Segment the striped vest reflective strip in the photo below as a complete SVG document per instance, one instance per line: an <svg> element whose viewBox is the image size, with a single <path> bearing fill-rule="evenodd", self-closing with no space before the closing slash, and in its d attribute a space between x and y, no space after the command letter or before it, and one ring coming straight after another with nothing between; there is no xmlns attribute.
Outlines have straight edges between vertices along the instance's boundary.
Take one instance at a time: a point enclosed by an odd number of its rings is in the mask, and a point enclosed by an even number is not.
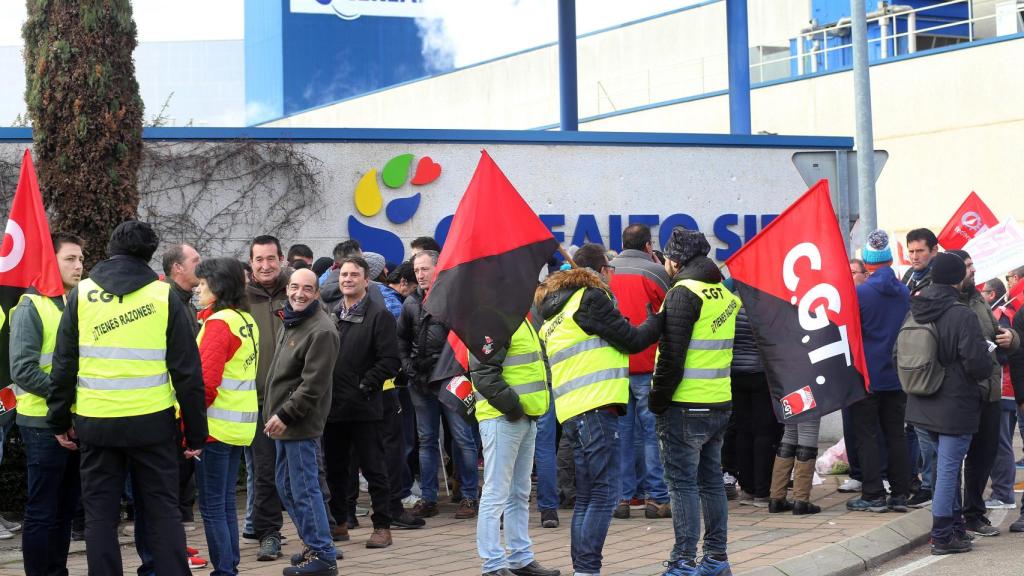
<svg viewBox="0 0 1024 576"><path fill-rule="evenodd" d="M256 388L256 376L258 361L259 329L250 313L232 309L225 309L216 312L208 318L196 339L202 347L207 325L212 321L218 320L226 323L233 336L239 338L241 345L225 364L222 379L213 402L207 410L209 435L222 443L239 446L247 446L251 444L256 432L258 416L258 404Z"/></svg>

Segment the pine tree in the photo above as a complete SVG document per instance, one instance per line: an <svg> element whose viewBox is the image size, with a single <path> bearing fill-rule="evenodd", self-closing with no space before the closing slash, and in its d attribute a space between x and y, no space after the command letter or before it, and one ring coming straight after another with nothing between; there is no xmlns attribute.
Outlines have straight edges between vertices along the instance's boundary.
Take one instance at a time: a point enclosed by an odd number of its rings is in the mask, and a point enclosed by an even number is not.
<svg viewBox="0 0 1024 576"><path fill-rule="evenodd" d="M138 40L130 0L27 0L28 18L23 28L26 71L26 104L33 128L34 151L44 202L49 212L52 229L81 236L85 241L86 268L105 257L105 247L111 231L122 221L136 217L138 204L137 175L141 159L143 106L134 72L133 52Z"/></svg>

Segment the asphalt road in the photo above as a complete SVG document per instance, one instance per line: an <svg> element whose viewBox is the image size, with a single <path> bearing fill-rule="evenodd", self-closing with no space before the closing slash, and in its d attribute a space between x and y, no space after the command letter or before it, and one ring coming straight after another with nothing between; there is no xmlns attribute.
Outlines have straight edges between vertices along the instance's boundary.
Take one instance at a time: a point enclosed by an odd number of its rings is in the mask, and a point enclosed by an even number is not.
<svg viewBox="0 0 1024 576"><path fill-rule="evenodd" d="M989 515L991 521L1003 531L999 536L974 539L974 549L967 553L941 556L931 556L929 544L922 546L869 572L870 576L1021 576L1024 572L1024 533L1009 533L1008 525L1019 517L1019 510L992 510Z"/></svg>

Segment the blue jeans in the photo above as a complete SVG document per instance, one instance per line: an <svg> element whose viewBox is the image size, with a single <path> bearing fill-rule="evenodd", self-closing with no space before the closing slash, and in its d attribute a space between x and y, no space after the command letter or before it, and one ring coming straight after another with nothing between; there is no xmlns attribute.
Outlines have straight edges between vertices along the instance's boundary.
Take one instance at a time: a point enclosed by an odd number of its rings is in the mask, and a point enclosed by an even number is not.
<svg viewBox="0 0 1024 576"><path fill-rule="evenodd" d="M528 534L531 475L537 431L537 423L525 416L511 423L503 416L479 422L485 463L483 491L480 499L477 523L477 551L483 560L482 573L510 568L518 569L534 561L532 543ZM502 513L504 517L505 546L501 542L500 529Z"/></svg>
<svg viewBox="0 0 1024 576"><path fill-rule="evenodd" d="M333 544L327 512L320 486L317 461L318 443L316 439L304 439L302 440L276 440L276 483L279 496L284 506L296 527L299 537L305 545L315 552L320 559L330 562L336 560L336 550Z"/></svg>
<svg viewBox="0 0 1024 576"><path fill-rule="evenodd" d="M554 411L554 401L549 402L548 411L537 420L536 429L535 463L537 476L537 510L557 510L559 503L559 499L557 483L557 446L556 442L557 422Z"/></svg>
<svg viewBox="0 0 1024 576"><path fill-rule="evenodd" d="M725 555L727 550L728 504L722 480L721 451L724 434L730 415L729 410L706 409L687 409L673 406L657 417L657 430L662 450L662 459L671 496L673 526L675 534L675 542L669 561L694 561L701 528L701 513L703 510L705 531L703 550L704 555Z"/></svg>
<svg viewBox="0 0 1024 576"><path fill-rule="evenodd" d="M933 434L923 429L915 429L918 442L920 458L920 470L922 478L921 489L932 491L934 494L934 489L936 473L936 459L937 445Z"/></svg>
<svg viewBox="0 0 1024 576"><path fill-rule="evenodd" d="M251 446L244 446L243 452L246 468L246 510L244 522L243 533L248 534L254 534L253 522L252 518L253 514L255 490L253 456Z"/></svg>
<svg viewBox="0 0 1024 576"><path fill-rule="evenodd" d="M630 396L625 417L619 419L618 424L621 446L621 486L620 499L629 501L638 491L639 479L637 473L634 438L634 428L639 426L640 441L643 447L644 470L643 487L647 489L647 497L660 504L669 501L668 490L664 480L664 474L656 429L656 417L648 408L652 376L648 374L629 375Z"/></svg>
<svg viewBox="0 0 1024 576"><path fill-rule="evenodd" d="M934 433L928 433L932 442L937 446L936 473L932 504L933 526L930 534L934 542L948 543L955 533L964 533L964 521L962 512L961 469L972 439L972 434L958 435L942 435Z"/></svg>
<svg viewBox="0 0 1024 576"><path fill-rule="evenodd" d="M455 468L460 478L461 491L465 498L476 499L478 487L478 474L477 469L478 455L475 435L472 427L457 412L441 404L437 395L411 387L411 394L416 414L419 449L421 498L428 502L436 502L438 491L437 473L440 459L439 437L441 409L445 413L453 439L453 448L462 454L454 459Z"/></svg>
<svg viewBox="0 0 1024 576"><path fill-rule="evenodd" d="M599 574L602 561L602 551L612 517L612 513L619 497L620 443L618 436L618 416L610 411L599 408L572 417L563 422L563 433L572 447L575 467L576 498L571 527L571 555L574 569L577 574Z"/></svg>
<svg viewBox="0 0 1024 576"><path fill-rule="evenodd" d="M24 569L27 576L45 576L67 573L66 565L73 517L80 498L79 459L78 452L65 449L56 441L52 429L21 426L21 431L27 463L27 495L22 542Z"/></svg>
<svg viewBox="0 0 1024 576"><path fill-rule="evenodd" d="M197 461L195 477L199 494L200 511L203 519L213 576L230 576L237 575L240 558L238 528L235 491L239 465L243 450L241 446L235 446L219 442L208 442L203 450L201 461Z"/></svg>

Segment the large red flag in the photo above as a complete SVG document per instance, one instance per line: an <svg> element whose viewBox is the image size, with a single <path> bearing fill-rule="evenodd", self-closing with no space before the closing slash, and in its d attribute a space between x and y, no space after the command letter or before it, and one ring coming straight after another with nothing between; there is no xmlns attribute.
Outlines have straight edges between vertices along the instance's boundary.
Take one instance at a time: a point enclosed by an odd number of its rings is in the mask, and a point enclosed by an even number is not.
<svg viewBox="0 0 1024 576"><path fill-rule="evenodd" d="M433 285L424 304L425 309L450 327L476 358L484 359L508 344L530 308L541 268L558 246L552 234L519 194L486 151L482 151L480 160L470 183L456 211L437 266Z"/></svg>
<svg viewBox="0 0 1024 576"><path fill-rule="evenodd" d="M5 233L0 253L0 309L9 319L11 311L26 288L33 287L41 294L47 296L58 296L63 294L63 285L52 245L49 227L30 153L26 149L23 159L20 176L5 229ZM9 366L9 321L0 328L0 387L10 383Z"/></svg>
<svg viewBox="0 0 1024 576"><path fill-rule="evenodd" d="M815 419L847 406L865 397L869 377L864 354L857 295L847 264L847 255L837 219L831 205L827 181L822 179L726 262L749 318L761 351L778 419L787 422Z"/></svg>
<svg viewBox="0 0 1024 576"><path fill-rule="evenodd" d="M973 190L949 220L938 236L938 240L941 246L946 250L962 249L971 239L999 223L999 221L988 207Z"/></svg>

